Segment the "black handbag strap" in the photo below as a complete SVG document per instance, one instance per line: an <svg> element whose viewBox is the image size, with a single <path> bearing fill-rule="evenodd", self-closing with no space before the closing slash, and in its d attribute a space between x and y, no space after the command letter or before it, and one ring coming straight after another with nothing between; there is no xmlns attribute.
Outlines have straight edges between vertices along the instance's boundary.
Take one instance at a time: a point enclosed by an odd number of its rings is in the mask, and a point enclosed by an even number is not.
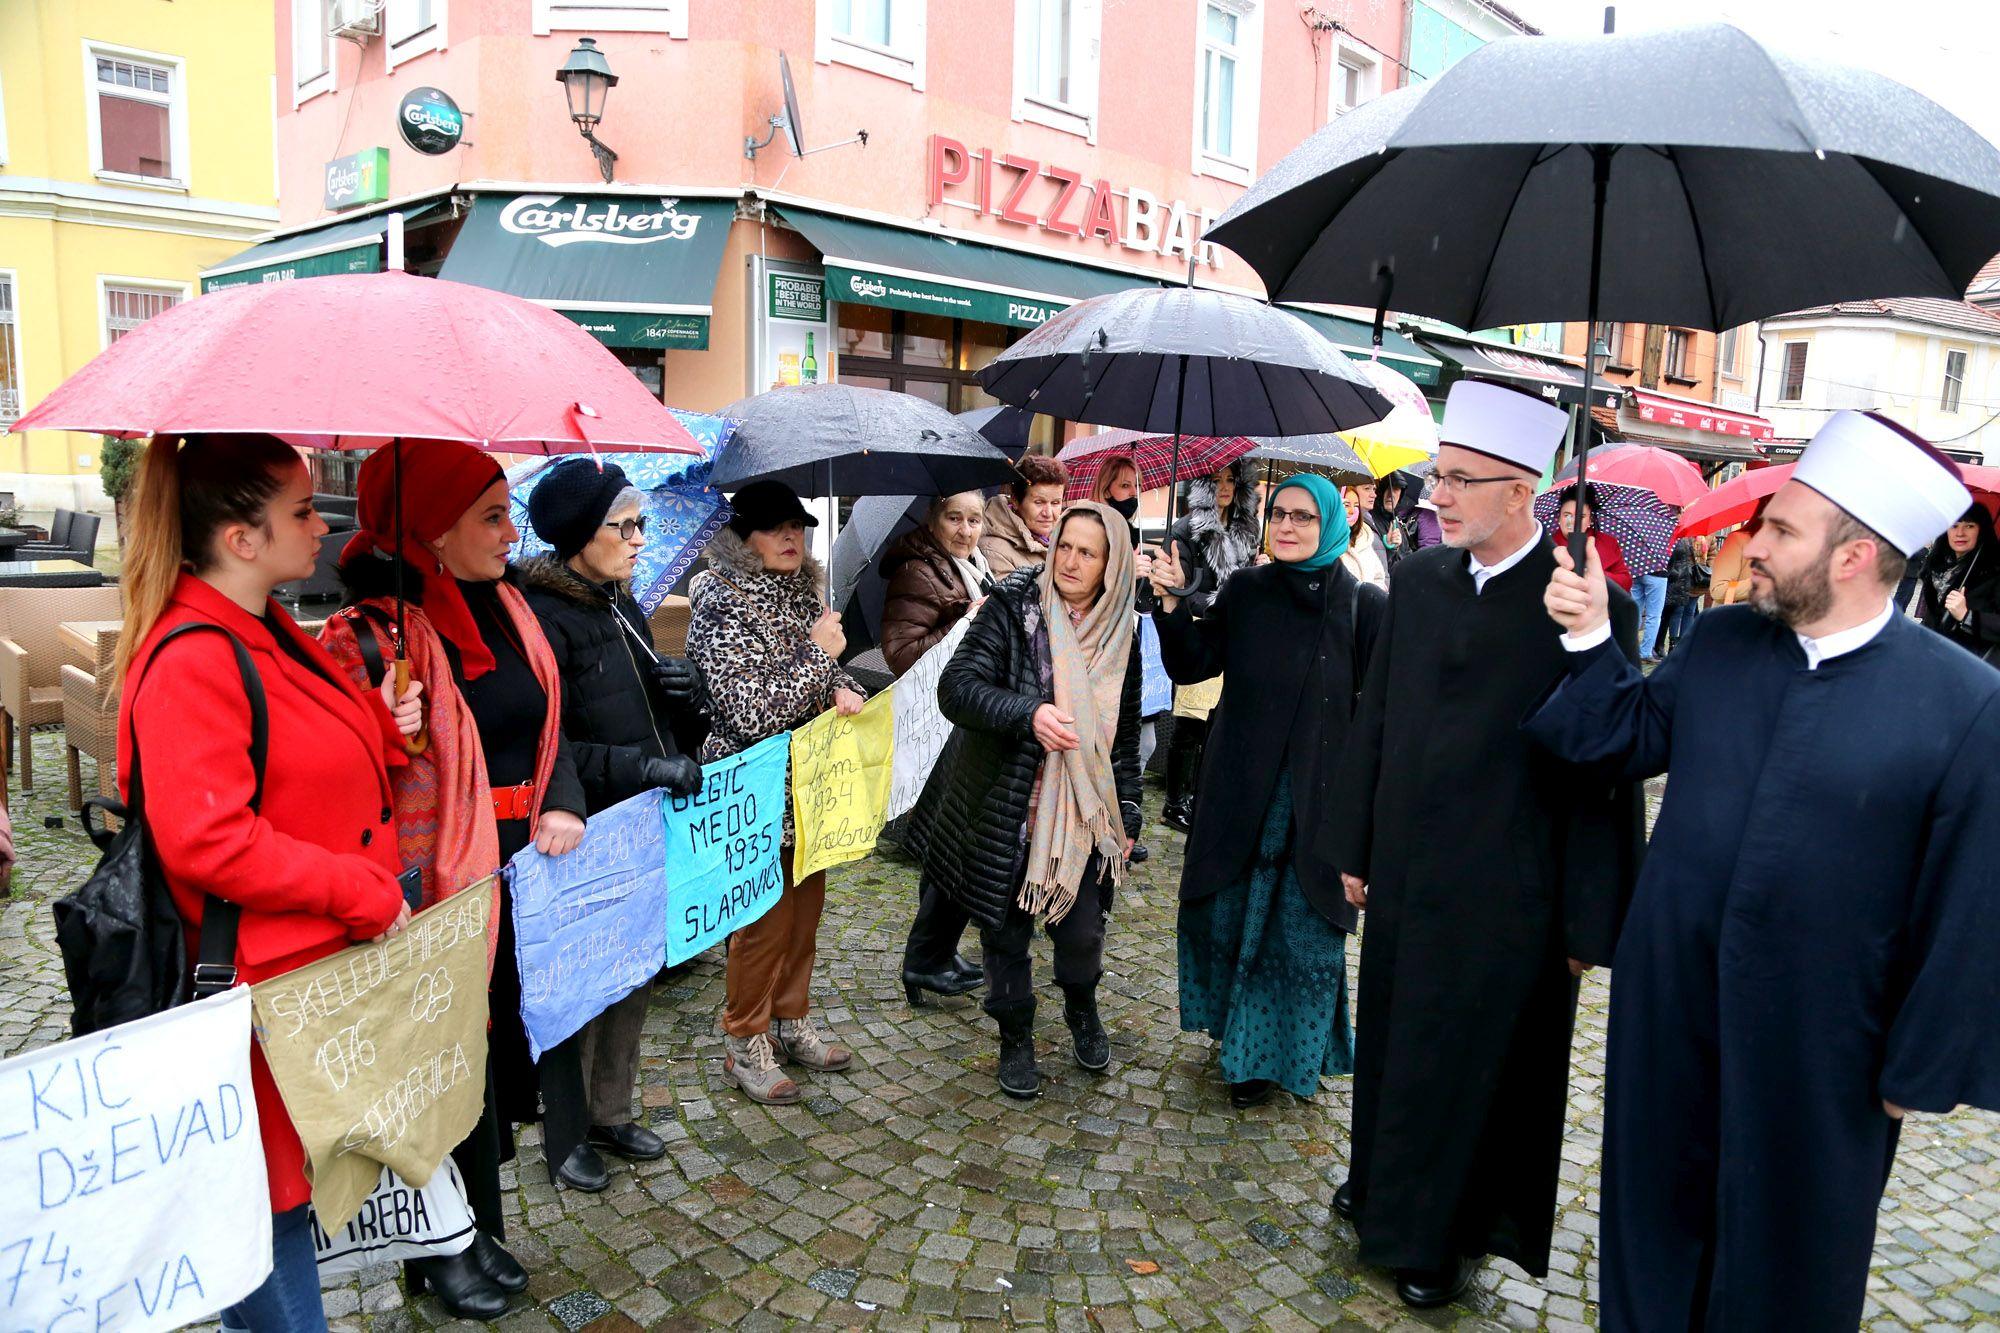
<svg viewBox="0 0 2000 1333"><path fill-rule="evenodd" d="M200 999L232 988L237 982L235 955L241 909L238 904L210 894L205 897L197 960L193 969L193 998ZM163 636L153 652L153 660L174 639L197 631L216 631L229 639L251 711L251 737L249 751L255 777L250 809L260 813L268 749L268 715L266 699L260 677L243 642L222 626L209 622L195 622L176 627ZM128 819L143 820L143 792L137 735L135 727Z"/></svg>
<svg viewBox="0 0 2000 1333"><path fill-rule="evenodd" d="M383 653L377 626L385 633L390 630L387 618L378 611L363 604L356 604L342 613L349 622L371 686L379 688L387 674L388 664Z"/></svg>

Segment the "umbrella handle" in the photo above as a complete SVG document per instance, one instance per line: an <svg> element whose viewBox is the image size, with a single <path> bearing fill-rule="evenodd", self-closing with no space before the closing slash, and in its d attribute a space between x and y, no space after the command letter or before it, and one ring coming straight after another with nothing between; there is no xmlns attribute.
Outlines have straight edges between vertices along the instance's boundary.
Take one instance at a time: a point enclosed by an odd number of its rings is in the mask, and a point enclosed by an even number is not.
<svg viewBox="0 0 2000 1333"><path fill-rule="evenodd" d="M399 700L408 687L411 677L411 664L407 658L399 656L393 662L396 694ZM427 751L429 744L427 725L412 735L404 738L404 749L409 756L421 755Z"/></svg>

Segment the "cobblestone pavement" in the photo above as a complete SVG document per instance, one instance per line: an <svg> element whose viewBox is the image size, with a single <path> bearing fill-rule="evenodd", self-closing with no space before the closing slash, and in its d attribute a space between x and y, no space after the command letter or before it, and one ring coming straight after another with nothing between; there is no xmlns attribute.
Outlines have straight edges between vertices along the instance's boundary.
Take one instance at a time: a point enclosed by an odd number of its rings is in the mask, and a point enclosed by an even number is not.
<svg viewBox="0 0 2000 1333"><path fill-rule="evenodd" d="M1350 1086L1335 1079L1310 1103L1286 1097L1246 1114L1230 1110L1206 1038L1178 1033L1173 915L1181 839L1156 826L1148 831L1155 855L1120 902L1110 936L1103 1008L1115 1042L1111 1071L1092 1079L1070 1062L1058 1004L1043 1004L1038 1024L1046 1093L1037 1103L1012 1103L996 1091L994 1034L972 997L911 1011L900 993L900 949L915 897L913 868L883 856L833 873L814 993L839 1037L858 1051L853 1073L812 1077L802 1106L757 1108L722 1083L715 1021L724 993L719 951L701 959L656 991L646 1032L642 1104L672 1151L659 1163L614 1167L613 1187L597 1197L553 1190L530 1132L510 1194L510 1245L535 1276L500 1327L511 1329L782 1327L1150 1329L1591 1328L1606 982L1590 979L1578 1029L1556 1253L1545 1281L1491 1262L1465 1306L1418 1316L1402 1309L1385 1274L1358 1265L1352 1229L1329 1214L1330 1193L1345 1173ZM1951 1117L1912 1117L1883 1210L1866 1323L1871 1330L2000 1327L2000 1117L1964 1111ZM22 855L13 897L0 905L0 1055L59 1040L67 1014L45 901L78 880L92 857L72 818L45 830L43 818L65 813L59 783L14 804ZM433 1297L408 1303L393 1270L381 1268L326 1294L335 1329L404 1330L447 1323ZM38 773L61 774L57 736L38 737Z"/></svg>

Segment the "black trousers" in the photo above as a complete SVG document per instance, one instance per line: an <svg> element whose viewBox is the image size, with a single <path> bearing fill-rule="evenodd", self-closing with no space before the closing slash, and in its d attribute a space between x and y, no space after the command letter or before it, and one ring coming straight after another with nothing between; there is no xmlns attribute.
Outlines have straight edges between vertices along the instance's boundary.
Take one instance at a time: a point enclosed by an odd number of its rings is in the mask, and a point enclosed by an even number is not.
<svg viewBox="0 0 2000 1333"><path fill-rule="evenodd" d="M918 909L906 942L903 965L906 972L933 974L942 972L950 967L970 918L960 906L926 877L921 887Z"/></svg>
<svg viewBox="0 0 2000 1333"><path fill-rule="evenodd" d="M1101 874L1101 861L1094 855L1085 871L1076 902L1060 922L1044 925L1054 949L1054 977L1058 985L1095 985L1102 975L1102 956L1107 924L1108 898ZM981 929L988 994L985 1006L989 1014L1034 998L1033 968L1030 953L1036 920L1012 902L1000 927Z"/></svg>

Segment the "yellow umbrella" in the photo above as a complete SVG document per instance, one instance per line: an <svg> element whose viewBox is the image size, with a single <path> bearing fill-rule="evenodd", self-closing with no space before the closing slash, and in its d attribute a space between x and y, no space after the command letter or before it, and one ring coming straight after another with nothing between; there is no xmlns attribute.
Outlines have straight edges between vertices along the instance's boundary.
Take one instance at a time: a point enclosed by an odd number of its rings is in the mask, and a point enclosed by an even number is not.
<svg viewBox="0 0 2000 1333"><path fill-rule="evenodd" d="M1391 402L1391 412L1380 421L1341 433L1342 437L1369 466L1377 478L1436 455L1439 444L1437 425L1422 393L1410 379L1378 360L1355 358L1356 363Z"/></svg>

